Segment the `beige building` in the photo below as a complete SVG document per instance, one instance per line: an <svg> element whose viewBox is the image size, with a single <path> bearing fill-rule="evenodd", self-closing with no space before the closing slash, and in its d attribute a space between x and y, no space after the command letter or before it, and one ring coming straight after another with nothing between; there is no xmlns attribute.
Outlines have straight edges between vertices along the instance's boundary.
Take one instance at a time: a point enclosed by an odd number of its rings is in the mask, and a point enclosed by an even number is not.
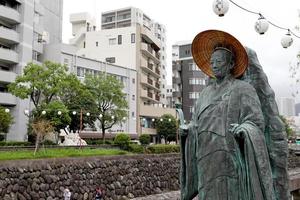
<svg viewBox="0 0 300 200"><path fill-rule="evenodd" d="M80 47L78 54L79 55L123 66L137 71L136 103L137 107L137 113L135 113L136 125L136 129L138 133L150 133L155 134L155 129L153 129L153 120L166 113L170 113L175 115L175 110L166 107L167 102L166 97L166 66L165 62L166 56L165 49L165 30L164 26L153 21L139 9L131 7L102 13L102 22L101 26L102 30L97 30L95 26L95 21L87 13L78 13L70 16L70 22L72 23L73 37L70 41L70 44Z"/></svg>

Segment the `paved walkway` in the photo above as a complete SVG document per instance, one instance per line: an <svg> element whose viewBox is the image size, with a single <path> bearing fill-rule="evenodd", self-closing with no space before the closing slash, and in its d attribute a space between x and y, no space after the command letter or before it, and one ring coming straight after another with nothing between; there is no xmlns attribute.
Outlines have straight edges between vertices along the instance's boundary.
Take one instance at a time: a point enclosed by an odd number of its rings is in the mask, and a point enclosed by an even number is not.
<svg viewBox="0 0 300 200"><path fill-rule="evenodd" d="M132 199L133 200L180 200L180 191L171 191L173 192L169 192L160 194L152 195L144 197L140 197Z"/></svg>
<svg viewBox="0 0 300 200"><path fill-rule="evenodd" d="M160 194L152 195L144 197L140 197L132 199L133 200L180 200L180 191L171 191L173 192L169 192ZM196 197L192 200L196 200L198 198Z"/></svg>

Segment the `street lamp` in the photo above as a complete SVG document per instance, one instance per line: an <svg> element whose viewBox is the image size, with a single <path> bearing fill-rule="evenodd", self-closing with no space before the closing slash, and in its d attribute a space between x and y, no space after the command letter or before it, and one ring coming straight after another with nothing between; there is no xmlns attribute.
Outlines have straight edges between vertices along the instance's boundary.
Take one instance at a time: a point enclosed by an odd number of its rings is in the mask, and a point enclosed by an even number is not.
<svg viewBox="0 0 300 200"><path fill-rule="evenodd" d="M62 113L63 112L59 111L56 113L60 116Z"/></svg>
<svg viewBox="0 0 300 200"><path fill-rule="evenodd" d="M72 114L75 115L78 113L75 111L73 111Z"/></svg>
<svg viewBox="0 0 300 200"><path fill-rule="evenodd" d="M170 117L168 120L170 123L172 121Z"/></svg>
<svg viewBox="0 0 300 200"><path fill-rule="evenodd" d="M44 115L46 114L46 111L44 109L41 114Z"/></svg>
<svg viewBox="0 0 300 200"><path fill-rule="evenodd" d="M5 110L5 113L9 113L10 111L7 107Z"/></svg>

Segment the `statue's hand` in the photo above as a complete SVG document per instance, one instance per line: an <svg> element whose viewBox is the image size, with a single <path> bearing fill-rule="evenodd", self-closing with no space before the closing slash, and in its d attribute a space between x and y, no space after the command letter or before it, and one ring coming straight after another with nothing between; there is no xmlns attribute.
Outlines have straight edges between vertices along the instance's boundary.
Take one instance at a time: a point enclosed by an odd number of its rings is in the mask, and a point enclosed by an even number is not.
<svg viewBox="0 0 300 200"><path fill-rule="evenodd" d="M245 138L245 131L246 131L244 127L242 125L238 124L234 123L236 124L230 124L231 126L232 127L228 130L235 136L233 137L241 139Z"/></svg>
<svg viewBox="0 0 300 200"><path fill-rule="evenodd" d="M188 125L183 124L185 125L180 125L179 128L179 132L180 136L187 136L188 132Z"/></svg>

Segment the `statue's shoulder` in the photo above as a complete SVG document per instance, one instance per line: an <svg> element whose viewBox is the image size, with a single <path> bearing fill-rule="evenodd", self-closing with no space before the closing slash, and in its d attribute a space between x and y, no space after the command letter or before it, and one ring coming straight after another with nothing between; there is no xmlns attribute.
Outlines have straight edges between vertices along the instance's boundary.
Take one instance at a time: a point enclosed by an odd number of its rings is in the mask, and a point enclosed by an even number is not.
<svg viewBox="0 0 300 200"><path fill-rule="evenodd" d="M238 79L234 79L233 82L232 86L234 90L235 89L236 90L255 91L254 87L249 83L245 81Z"/></svg>

